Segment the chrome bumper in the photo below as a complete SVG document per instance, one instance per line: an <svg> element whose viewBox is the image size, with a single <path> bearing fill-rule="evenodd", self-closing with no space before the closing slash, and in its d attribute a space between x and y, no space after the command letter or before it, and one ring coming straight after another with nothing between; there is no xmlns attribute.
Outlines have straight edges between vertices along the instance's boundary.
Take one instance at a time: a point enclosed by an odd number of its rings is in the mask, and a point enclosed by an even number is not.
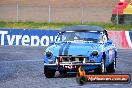
<svg viewBox="0 0 132 88"><path fill-rule="evenodd" d="M75 64L71 63L61 64L50 64L44 63L44 66L66 66L64 65L68 66L66 65L73 66L79 66L77 65L82 66L86 66L87 65L88 66L101 65L101 63L84 63L86 64L79 63Z"/></svg>
<svg viewBox="0 0 132 88"><path fill-rule="evenodd" d="M70 58L73 57L77 58L81 58L80 57L84 59L81 61L73 61L69 62L71 61L68 61L64 62L66 61L62 62L64 61L61 62L58 60L61 59L61 56L59 56L57 57L55 57L59 59L56 59L55 58L55 63L47 63L49 64L45 63L44 62L44 66L88 66L86 65L92 66L97 65L101 65L101 63L91 62L87 62L87 58L89 57L85 56L62 56L64 57L68 58L66 57Z"/></svg>

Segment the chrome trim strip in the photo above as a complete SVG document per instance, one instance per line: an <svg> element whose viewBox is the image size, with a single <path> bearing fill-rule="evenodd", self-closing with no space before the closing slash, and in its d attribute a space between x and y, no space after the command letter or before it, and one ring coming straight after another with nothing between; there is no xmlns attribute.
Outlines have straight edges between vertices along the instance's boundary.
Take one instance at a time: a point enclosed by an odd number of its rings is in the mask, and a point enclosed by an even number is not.
<svg viewBox="0 0 132 88"><path fill-rule="evenodd" d="M68 55L70 56L57 56L54 58L65 57L63 58L69 57L70 58L74 57L77 58L81 57L84 58L88 58L88 56L72 56Z"/></svg>
<svg viewBox="0 0 132 88"><path fill-rule="evenodd" d="M83 63L73 64L71 63L67 64L69 63L63 64L58 64L60 65L54 64L48 64L44 63L44 66L61 66L70 65L74 66L72 65L101 65L101 63L89 63L81 64Z"/></svg>

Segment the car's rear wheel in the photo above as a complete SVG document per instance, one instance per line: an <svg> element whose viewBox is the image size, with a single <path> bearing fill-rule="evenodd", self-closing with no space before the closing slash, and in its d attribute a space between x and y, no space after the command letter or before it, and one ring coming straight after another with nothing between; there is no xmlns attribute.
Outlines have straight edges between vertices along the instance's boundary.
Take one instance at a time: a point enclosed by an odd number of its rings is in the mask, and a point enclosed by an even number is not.
<svg viewBox="0 0 132 88"><path fill-rule="evenodd" d="M109 73L115 72L116 65L116 61L114 59L113 62L109 65L106 67L106 71Z"/></svg>
<svg viewBox="0 0 132 88"><path fill-rule="evenodd" d="M48 68L47 66L44 66L44 73L47 78L53 78L55 75L56 70Z"/></svg>
<svg viewBox="0 0 132 88"><path fill-rule="evenodd" d="M67 71L65 70L59 70L59 73L62 74L67 74Z"/></svg>
<svg viewBox="0 0 132 88"><path fill-rule="evenodd" d="M105 72L105 63L104 59L102 59L101 63L102 64L98 66L94 71L95 74L100 74Z"/></svg>

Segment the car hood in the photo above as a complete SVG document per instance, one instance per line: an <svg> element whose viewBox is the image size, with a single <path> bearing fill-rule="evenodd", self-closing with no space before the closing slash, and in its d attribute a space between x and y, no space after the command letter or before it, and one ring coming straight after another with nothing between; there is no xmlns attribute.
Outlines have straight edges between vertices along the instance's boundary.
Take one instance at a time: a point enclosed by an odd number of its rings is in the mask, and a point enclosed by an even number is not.
<svg viewBox="0 0 132 88"><path fill-rule="evenodd" d="M91 53L95 50L99 52L100 51L101 51L103 44L95 43L61 43L63 44L58 44L50 46L46 51L50 50L51 51L52 51L54 56L63 55L73 55L71 56L83 55L84 56L91 55Z"/></svg>

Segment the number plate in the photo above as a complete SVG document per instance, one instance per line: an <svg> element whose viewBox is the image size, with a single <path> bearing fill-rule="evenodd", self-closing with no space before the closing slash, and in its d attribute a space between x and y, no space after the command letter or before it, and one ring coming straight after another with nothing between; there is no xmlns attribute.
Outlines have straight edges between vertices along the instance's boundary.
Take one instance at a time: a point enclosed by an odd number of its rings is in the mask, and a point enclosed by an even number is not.
<svg viewBox="0 0 132 88"><path fill-rule="evenodd" d="M64 68L69 69L76 69L80 67L81 66L76 65L78 66L74 65L75 66L71 65L65 65Z"/></svg>

